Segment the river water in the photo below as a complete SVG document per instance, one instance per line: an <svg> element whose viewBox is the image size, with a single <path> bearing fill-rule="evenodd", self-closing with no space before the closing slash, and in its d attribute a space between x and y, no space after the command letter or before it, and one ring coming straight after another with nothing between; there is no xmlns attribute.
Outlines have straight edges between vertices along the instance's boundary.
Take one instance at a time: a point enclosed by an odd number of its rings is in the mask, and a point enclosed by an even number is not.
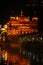
<svg viewBox="0 0 43 65"><path fill-rule="evenodd" d="M1 42L0 45L1 45L0 48L0 53L1 53L4 60L5 60L7 64L18 65L22 65L27 64L25 65L30 65L30 60L29 60L22 56L22 44L18 43L6 42L8 43L4 42ZM25 54L25 53L24 52L24 54Z"/></svg>
<svg viewBox="0 0 43 65"><path fill-rule="evenodd" d="M42 51L43 47L43 44L37 41L33 42L34 41L28 41L30 42L27 41L20 43L22 40L18 42L18 38L15 39L14 38L11 42L11 40L6 42L7 41L0 42L0 57L2 54L3 59L7 62L5 63L12 65L10 64L15 65L32 65L32 63L36 63L33 65L35 65L35 64L40 62L41 64L43 61L43 49ZM15 41L15 42L14 43L14 41ZM17 43L16 44L16 42L17 42Z"/></svg>

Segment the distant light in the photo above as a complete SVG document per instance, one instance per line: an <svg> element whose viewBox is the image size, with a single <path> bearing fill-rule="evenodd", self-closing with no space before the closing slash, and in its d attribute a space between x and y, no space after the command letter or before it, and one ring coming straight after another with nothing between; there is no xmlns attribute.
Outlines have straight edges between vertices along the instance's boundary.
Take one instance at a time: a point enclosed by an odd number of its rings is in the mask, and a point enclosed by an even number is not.
<svg viewBox="0 0 43 65"><path fill-rule="evenodd" d="M7 27L7 25L4 25L5 30Z"/></svg>
<svg viewBox="0 0 43 65"><path fill-rule="evenodd" d="M35 4L32 5L35 6Z"/></svg>
<svg viewBox="0 0 43 65"><path fill-rule="evenodd" d="M34 20L38 20L38 17L34 17L33 16L32 21Z"/></svg>
<svg viewBox="0 0 43 65"><path fill-rule="evenodd" d="M2 27L1 23L0 25L0 29Z"/></svg>
<svg viewBox="0 0 43 65"><path fill-rule="evenodd" d="M9 25L9 22L6 24Z"/></svg>
<svg viewBox="0 0 43 65"><path fill-rule="evenodd" d="M43 3L43 1L40 2Z"/></svg>
<svg viewBox="0 0 43 65"><path fill-rule="evenodd" d="M4 29L6 28L1 28L2 31L6 30Z"/></svg>
<svg viewBox="0 0 43 65"><path fill-rule="evenodd" d="M32 40L34 40L36 39L32 37Z"/></svg>
<svg viewBox="0 0 43 65"><path fill-rule="evenodd" d="M16 17L16 20L18 20L18 17Z"/></svg>
<svg viewBox="0 0 43 65"><path fill-rule="evenodd" d="M7 60L7 53L8 55L7 51L3 51L2 57L3 55L4 60Z"/></svg>
<svg viewBox="0 0 43 65"><path fill-rule="evenodd" d="M30 19L30 17L27 18Z"/></svg>
<svg viewBox="0 0 43 65"><path fill-rule="evenodd" d="M42 37L39 37L40 40L42 40Z"/></svg>
<svg viewBox="0 0 43 65"><path fill-rule="evenodd" d="M23 51L24 56L25 55L25 51Z"/></svg>
<svg viewBox="0 0 43 65"><path fill-rule="evenodd" d="M5 55L5 60L7 60L7 56L8 54L6 50Z"/></svg>
<svg viewBox="0 0 43 65"><path fill-rule="evenodd" d="M10 17L10 19L15 19L15 17Z"/></svg>
<svg viewBox="0 0 43 65"><path fill-rule="evenodd" d="M33 61L35 59L35 55L33 53Z"/></svg>

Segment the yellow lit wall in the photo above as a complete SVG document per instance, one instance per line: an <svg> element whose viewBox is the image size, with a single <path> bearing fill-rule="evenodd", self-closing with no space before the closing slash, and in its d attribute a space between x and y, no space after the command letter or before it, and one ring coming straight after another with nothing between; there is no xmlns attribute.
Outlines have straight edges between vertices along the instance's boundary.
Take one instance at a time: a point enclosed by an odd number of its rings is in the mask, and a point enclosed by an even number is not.
<svg viewBox="0 0 43 65"><path fill-rule="evenodd" d="M10 35L14 35L25 34L29 33L38 32L38 18L37 17L33 17L31 22L29 19L30 18L24 17L19 16L21 17L16 16L18 17L10 17L10 19L8 23L9 23L8 26L7 31L9 36ZM28 25L27 23L28 21ZM22 23L21 24L21 22L22 22Z"/></svg>

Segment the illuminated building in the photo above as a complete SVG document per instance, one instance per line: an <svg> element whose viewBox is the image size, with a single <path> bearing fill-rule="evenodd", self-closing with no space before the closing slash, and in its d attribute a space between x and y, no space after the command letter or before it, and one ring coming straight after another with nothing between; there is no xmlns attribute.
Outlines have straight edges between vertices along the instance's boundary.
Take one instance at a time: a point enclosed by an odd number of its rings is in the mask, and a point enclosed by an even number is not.
<svg viewBox="0 0 43 65"><path fill-rule="evenodd" d="M22 11L21 10L21 15L20 16L16 16L16 17L11 16L9 21L8 21L6 25L7 25L7 31L8 35L15 35L26 34L36 32L38 32L38 18L37 17L33 17L31 22L29 18L30 17L26 17L24 16Z"/></svg>

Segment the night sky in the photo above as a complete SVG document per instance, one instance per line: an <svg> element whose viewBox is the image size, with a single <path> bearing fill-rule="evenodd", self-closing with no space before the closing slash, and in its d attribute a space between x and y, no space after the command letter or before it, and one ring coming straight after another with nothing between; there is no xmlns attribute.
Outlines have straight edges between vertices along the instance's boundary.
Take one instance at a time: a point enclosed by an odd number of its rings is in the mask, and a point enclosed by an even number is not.
<svg viewBox="0 0 43 65"><path fill-rule="evenodd" d="M12 15L15 16L19 15L21 10L23 10L24 15L26 16L30 16L30 17L34 16L34 11L36 11L35 16L38 16L39 19L38 24L39 27L38 27L40 31L43 31L42 28L43 30L43 7L40 7L40 3L39 6L35 7L30 6L32 7L30 7L25 5L30 4L34 1L35 3L35 0L13 0L7 1L8 0L4 1L4 0L0 2L0 24L4 24L8 21L10 16ZM37 1L39 0L36 0ZM38 3L39 3L39 2L38 1Z"/></svg>
<svg viewBox="0 0 43 65"><path fill-rule="evenodd" d="M13 15L15 15L19 14L19 12L22 8L22 10L26 8L25 7L26 1L24 0L17 0L13 1L14 0L10 1L4 1L0 2L0 22L1 20L0 24L1 22L3 24L10 15L12 15L12 11L13 11ZM4 21L4 22L3 23L3 21Z"/></svg>

